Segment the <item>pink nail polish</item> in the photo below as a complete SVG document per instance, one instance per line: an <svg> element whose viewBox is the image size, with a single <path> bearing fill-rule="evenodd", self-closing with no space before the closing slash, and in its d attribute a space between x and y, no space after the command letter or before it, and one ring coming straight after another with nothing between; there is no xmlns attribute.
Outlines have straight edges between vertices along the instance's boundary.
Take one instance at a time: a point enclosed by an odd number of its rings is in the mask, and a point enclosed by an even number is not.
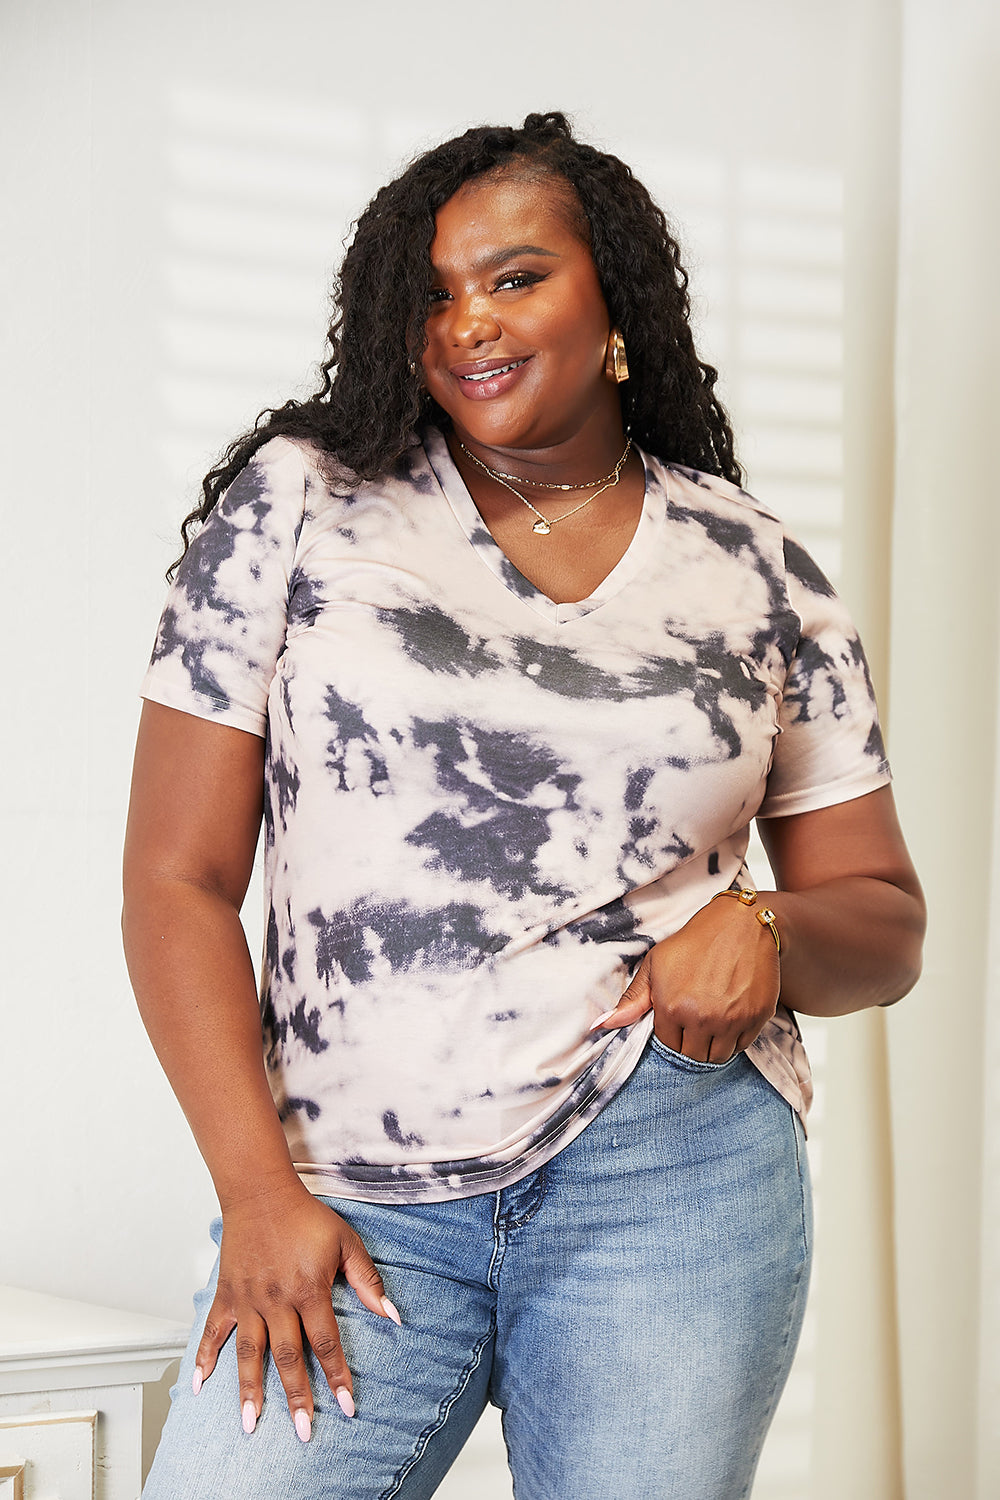
<svg viewBox="0 0 1000 1500"><path fill-rule="evenodd" d="M297 1434L303 1443L310 1441L311 1431L311 1421L307 1413L300 1409L295 1412L294 1419L294 1426Z"/></svg>
<svg viewBox="0 0 1000 1500"><path fill-rule="evenodd" d="M345 1386L337 1388L335 1393L336 1399L346 1417L353 1418L356 1412L355 1404L350 1392Z"/></svg>
<svg viewBox="0 0 1000 1500"><path fill-rule="evenodd" d="M194 1395L199 1394L203 1383L203 1373L200 1366L196 1366L193 1373L192 1382L192 1390Z"/></svg>
<svg viewBox="0 0 1000 1500"><path fill-rule="evenodd" d="M391 1320L395 1322L397 1326L402 1326L401 1321L401 1317L396 1307L388 1297L384 1296L381 1300L381 1304L384 1311Z"/></svg>
<svg viewBox="0 0 1000 1500"><path fill-rule="evenodd" d="M600 1016L594 1021L588 1029L592 1031L596 1030L614 1014L617 1007Z"/></svg>
<svg viewBox="0 0 1000 1500"><path fill-rule="evenodd" d="M257 1419L257 1413L254 1403L249 1399L243 1403L242 1410L242 1423L245 1433L250 1434L255 1430Z"/></svg>

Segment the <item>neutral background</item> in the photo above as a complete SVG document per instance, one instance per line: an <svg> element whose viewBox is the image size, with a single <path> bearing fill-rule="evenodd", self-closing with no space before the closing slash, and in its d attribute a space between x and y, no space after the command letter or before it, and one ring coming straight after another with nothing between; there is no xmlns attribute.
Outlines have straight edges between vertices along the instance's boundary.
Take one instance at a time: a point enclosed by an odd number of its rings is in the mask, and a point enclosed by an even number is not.
<svg viewBox="0 0 1000 1500"><path fill-rule="evenodd" d="M4 374L0 410L5 549L4 936L0 1282L184 1319L207 1266L212 1189L135 1015L118 943L119 854L140 682L182 516L214 454L266 404L305 387L322 346L327 286L349 224L374 189L415 150L481 120L518 121L529 109L564 108L585 136L627 158L670 211L688 249L704 350L721 365L752 489L791 520L840 583L863 629L884 706L903 819L933 906L927 969L919 990L896 1010L808 1028L821 1089L810 1141L818 1188L820 1251L803 1346L762 1466L756 1500L983 1500L1000 1492L1000 1084L1000 951L988 936L1000 909L997 878L997 512L986 454L997 411L997 11L984 0L618 0L510 0L491 8L444 1L229 0L6 0L0 5ZM509 1495L485 1433L449 1492ZM245 914L257 945L257 896Z"/></svg>

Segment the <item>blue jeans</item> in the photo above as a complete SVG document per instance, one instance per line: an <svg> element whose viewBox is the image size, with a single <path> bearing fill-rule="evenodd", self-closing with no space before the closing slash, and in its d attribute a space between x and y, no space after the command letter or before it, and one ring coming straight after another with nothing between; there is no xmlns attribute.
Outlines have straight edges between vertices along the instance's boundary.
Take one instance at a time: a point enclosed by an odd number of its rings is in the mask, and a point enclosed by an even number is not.
<svg viewBox="0 0 1000 1500"><path fill-rule="evenodd" d="M252 1436L241 1429L233 1337L197 1398L190 1393L194 1357L216 1278L195 1298L198 1316L143 1500L420 1500L433 1494L489 1400L500 1407L517 1500L735 1500L748 1495L764 1438L791 1364L807 1293L812 1210L801 1128L788 1106L742 1054L724 1065L696 1063L652 1040L634 1074L598 1118L546 1166L501 1192L443 1202L400 1206L325 1199L358 1230L403 1318L401 1329L368 1313L339 1278L332 1294L354 1383L357 1419L344 1418L310 1355L316 1414L309 1444L296 1438L274 1365L268 1360L263 1413Z"/></svg>

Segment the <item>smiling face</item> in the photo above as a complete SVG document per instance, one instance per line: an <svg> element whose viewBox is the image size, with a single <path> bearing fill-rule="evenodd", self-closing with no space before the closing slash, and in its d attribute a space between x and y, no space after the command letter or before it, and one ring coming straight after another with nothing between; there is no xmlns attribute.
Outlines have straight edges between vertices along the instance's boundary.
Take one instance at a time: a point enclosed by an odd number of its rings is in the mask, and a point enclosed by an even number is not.
<svg viewBox="0 0 1000 1500"><path fill-rule="evenodd" d="M573 225L566 185L508 175L475 180L460 190L438 211L431 256L434 275L422 362L427 390L452 419L459 437L469 445L499 453L559 448L568 457L612 452L612 464L621 445L621 412L617 390L604 373L610 320L590 250Z"/></svg>

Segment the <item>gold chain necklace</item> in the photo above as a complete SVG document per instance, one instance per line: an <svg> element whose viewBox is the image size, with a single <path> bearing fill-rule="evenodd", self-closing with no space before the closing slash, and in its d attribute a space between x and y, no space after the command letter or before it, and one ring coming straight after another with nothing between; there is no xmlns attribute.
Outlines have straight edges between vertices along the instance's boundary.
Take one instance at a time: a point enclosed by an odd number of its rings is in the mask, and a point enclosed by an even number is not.
<svg viewBox="0 0 1000 1500"><path fill-rule="evenodd" d="M578 513L608 489L617 485L623 468L631 449L631 439L627 438L624 450L612 471L601 479L580 484L562 484L524 479L495 470L475 455L459 440L459 446L470 460L513 494L538 518L532 526L533 533L543 536L549 535L553 526ZM548 518L509 481L515 480L537 487L567 491L576 490L597 486L593 494L581 503L558 517Z"/></svg>

